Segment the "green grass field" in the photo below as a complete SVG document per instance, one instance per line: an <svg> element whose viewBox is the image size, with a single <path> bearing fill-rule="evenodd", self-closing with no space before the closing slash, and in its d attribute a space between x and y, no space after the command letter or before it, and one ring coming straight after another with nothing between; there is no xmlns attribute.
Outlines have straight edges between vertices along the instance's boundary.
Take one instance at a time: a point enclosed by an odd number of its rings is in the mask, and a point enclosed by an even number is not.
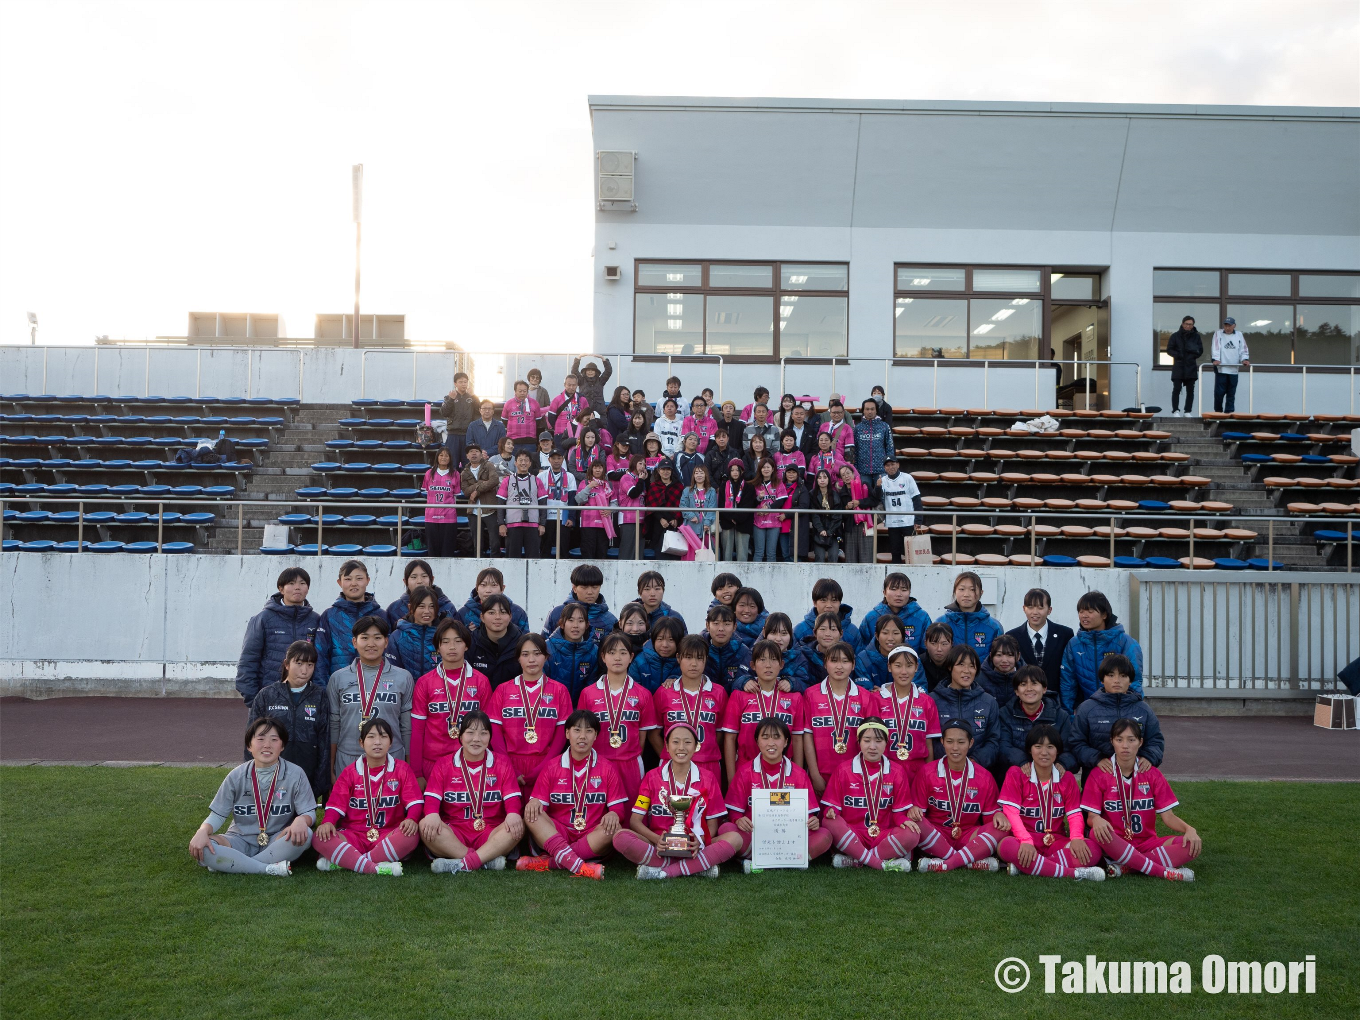
<svg viewBox="0 0 1360 1020"><path fill-rule="evenodd" d="M1354 853L1360 844L1360 784L1178 783L1182 815L1198 827L1208 845L1194 884L1177 885L1135 877L1094 885L976 873L901 875L830 869L745 876L729 867L718 881L636 882L627 863L608 867L604 884L553 874L488 873L435 877L419 862L399 879L318 873L306 855L291 879L217 875L195 866L185 847L224 773L219 769L0 768L0 1012L7 1018L52 1017L668 1017L1093 1016L1287 1016L1342 1017L1360 1006L1360 890ZM1189 996L1045 996L1039 954L1080 958L1090 951L1103 959L1188 960L1196 990ZM1200 960L1211 952L1232 960L1288 961L1317 956L1317 995L1231 996L1200 991ZM1035 979L1016 996L997 991L992 970L1008 955L1027 960Z"/></svg>

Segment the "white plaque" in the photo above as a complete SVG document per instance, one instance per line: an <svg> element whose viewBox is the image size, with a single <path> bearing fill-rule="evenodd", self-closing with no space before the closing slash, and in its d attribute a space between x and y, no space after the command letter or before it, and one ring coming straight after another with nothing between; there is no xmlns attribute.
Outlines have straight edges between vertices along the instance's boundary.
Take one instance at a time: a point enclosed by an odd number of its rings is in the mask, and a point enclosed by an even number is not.
<svg viewBox="0 0 1360 1020"><path fill-rule="evenodd" d="M767 790L754 788L751 792L753 829L751 846L753 867L764 869L785 868L807 869L808 865L808 791L801 789Z"/></svg>

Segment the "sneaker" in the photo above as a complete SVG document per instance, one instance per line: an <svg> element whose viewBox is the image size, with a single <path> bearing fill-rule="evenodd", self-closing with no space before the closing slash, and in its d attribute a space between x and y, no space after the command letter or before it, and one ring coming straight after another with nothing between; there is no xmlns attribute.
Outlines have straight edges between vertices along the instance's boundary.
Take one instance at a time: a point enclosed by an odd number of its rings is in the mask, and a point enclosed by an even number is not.
<svg viewBox="0 0 1360 1020"><path fill-rule="evenodd" d="M1019 867L1016 864L1012 863L1007 865L1007 874L1013 877L1017 876L1021 874Z"/></svg>
<svg viewBox="0 0 1360 1020"><path fill-rule="evenodd" d="M482 870L500 871L506 869L507 859L503 854L489 861L484 862L482 866Z"/></svg>
<svg viewBox="0 0 1360 1020"><path fill-rule="evenodd" d="M1115 879L1119 878L1124 874L1124 870L1119 864L1111 862L1106 864L1104 868L1106 874L1108 878Z"/></svg>
<svg viewBox="0 0 1360 1020"><path fill-rule="evenodd" d="M658 880L668 878L663 868L653 867L646 865L638 865L635 877L639 880Z"/></svg>
<svg viewBox="0 0 1360 1020"><path fill-rule="evenodd" d="M431 863L431 872L438 874L455 874L466 870L463 859L449 858L435 858Z"/></svg>
<svg viewBox="0 0 1360 1020"><path fill-rule="evenodd" d="M326 857L322 856L316 860L316 867L318 871L325 872L342 870L339 866L335 864Z"/></svg>
<svg viewBox="0 0 1360 1020"><path fill-rule="evenodd" d="M838 853L834 855L832 863L834 868L853 868L861 866L860 862L847 855Z"/></svg>
<svg viewBox="0 0 1360 1020"><path fill-rule="evenodd" d="M1171 416L1177 418L1181 418L1185 417L1184 413L1178 410L1172 412Z"/></svg>
<svg viewBox="0 0 1360 1020"><path fill-rule="evenodd" d="M383 862L376 865L376 873L380 875L385 875L395 877L399 877L403 875L403 870L401 862Z"/></svg>
<svg viewBox="0 0 1360 1020"><path fill-rule="evenodd" d="M991 872L995 872L999 870L999 861L994 857L990 856L977 860L967 866L970 870L975 870Z"/></svg>
<svg viewBox="0 0 1360 1020"><path fill-rule="evenodd" d="M530 871L545 872L549 870L551 862L549 856L521 856L517 861L515 865L515 870L520 871Z"/></svg>
<svg viewBox="0 0 1360 1020"><path fill-rule="evenodd" d="M910 858L898 858L896 859L890 859L884 862L883 869L886 872L910 873L912 869Z"/></svg>
<svg viewBox="0 0 1360 1020"><path fill-rule="evenodd" d="M1106 877L1105 871L1099 867L1081 867L1074 870L1074 878L1079 881L1103 882Z"/></svg>
<svg viewBox="0 0 1360 1020"><path fill-rule="evenodd" d="M596 880L604 880L604 865L592 862L587 862L582 864L580 871L576 872L576 876Z"/></svg>
<svg viewBox="0 0 1360 1020"><path fill-rule="evenodd" d="M288 861L280 861L266 866L265 873L277 877L287 877L291 876L291 863Z"/></svg>
<svg viewBox="0 0 1360 1020"><path fill-rule="evenodd" d="M1168 869L1166 876L1167 879L1175 881L1192 882L1196 879L1194 873L1190 868L1183 867L1178 869Z"/></svg>
<svg viewBox="0 0 1360 1020"><path fill-rule="evenodd" d="M751 859L744 859L742 862L744 874L762 874L764 869L753 866Z"/></svg>
<svg viewBox="0 0 1360 1020"><path fill-rule="evenodd" d="M917 871L921 873L940 872L945 870L943 859L935 858L922 858L918 863Z"/></svg>

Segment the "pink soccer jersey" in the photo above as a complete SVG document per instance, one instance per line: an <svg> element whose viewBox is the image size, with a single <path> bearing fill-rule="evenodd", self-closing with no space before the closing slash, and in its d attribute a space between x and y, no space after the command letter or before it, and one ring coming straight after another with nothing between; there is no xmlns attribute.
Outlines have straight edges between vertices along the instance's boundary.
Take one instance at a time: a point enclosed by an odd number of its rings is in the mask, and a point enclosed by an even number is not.
<svg viewBox="0 0 1360 1020"><path fill-rule="evenodd" d="M602 678L582 689L578 699L577 708L594 712L600 720L601 730L595 747L602 757L613 762L621 769L626 766L636 768L633 764L642 753L645 732L658 728L652 693L629 676L621 690L607 693L607 678ZM622 739L622 744L617 748L610 746L611 715L618 717L612 722Z"/></svg>
<svg viewBox="0 0 1360 1020"><path fill-rule="evenodd" d="M1081 802L1082 809L1101 814L1122 837L1127 826L1133 835L1127 839L1137 848L1140 844L1156 841L1156 817L1158 813L1173 809L1179 802L1159 768L1153 767L1132 777L1131 810L1126 820L1121 783L1127 788L1130 783L1118 776L1116 764L1116 774L1107 773L1098 767L1092 770L1086 781Z"/></svg>
<svg viewBox="0 0 1360 1020"><path fill-rule="evenodd" d="M565 726L565 721L571 710L570 697L566 687L545 675L534 685L523 685L522 676L501 684L491 694L486 710L508 753L519 756L540 756L547 751ZM533 729L539 739L534 742L525 741L525 733L530 729L528 717L531 710L535 718Z"/></svg>
<svg viewBox="0 0 1360 1020"><path fill-rule="evenodd" d="M692 759L697 763L704 763L721 768L720 728L727 702L726 690L705 677L698 692L683 691L679 677L668 681L655 692L653 700L656 719L663 730L672 722L688 721L697 728L700 744ZM668 755L663 746L662 759L668 761Z"/></svg>
<svg viewBox="0 0 1360 1020"><path fill-rule="evenodd" d="M870 711L884 720L890 731L889 756L897 760L897 749L903 740L898 731L898 719L906 720L908 734L905 741L909 748L908 762L928 761L931 755L930 740L942 736L937 706L932 698L913 684L910 698L895 697L893 683L881 685L876 692L877 701Z"/></svg>
<svg viewBox="0 0 1360 1020"><path fill-rule="evenodd" d="M388 755L386 767L377 775L367 773L366 759L361 758L345 767L337 779L329 796L324 819L343 831L365 832L369 826L368 799L371 790L375 800L374 822L383 835L395 828L406 818L419 819L424 814L424 804L416 774L407 762Z"/></svg>
<svg viewBox="0 0 1360 1020"><path fill-rule="evenodd" d="M727 791L726 804L731 820L744 816L750 817L752 800L751 793L752 789L802 789L808 792L808 815L816 814L819 809L818 800L806 771L795 764L791 759L784 757L780 765L772 768L763 758L741 762L738 766L734 777Z"/></svg>
<svg viewBox="0 0 1360 1020"><path fill-rule="evenodd" d="M1058 837L1065 837L1064 819L1081 815L1081 791L1073 774L1058 765L1054 765L1055 774L1062 773L1057 779L1041 787L1033 772L1027 777L1019 767L1011 766L1005 777L998 800L999 806L1016 809L1031 835L1051 832Z"/></svg>
<svg viewBox="0 0 1360 1020"><path fill-rule="evenodd" d="M750 761L759 755L756 739L757 726L763 718L773 717L783 720L796 740L807 729L805 700L800 693L775 690L768 693L760 691L751 694L739 688L730 695L723 716L722 731L737 734L737 763Z"/></svg>
<svg viewBox="0 0 1360 1020"><path fill-rule="evenodd" d="M437 760L456 751L459 747L458 739L449 732L467 713L480 709L491 694L491 685L484 675L465 663L462 670L446 678L440 665L417 680L414 690L411 717L411 739L410 760L418 775L427 779ZM461 696L455 707L450 700L458 695L461 683Z"/></svg>
<svg viewBox="0 0 1360 1020"><path fill-rule="evenodd" d="M700 823L723 818L727 812L718 782L714 776L691 763L686 781L683 785L675 781L671 773L671 762L666 762L644 776L637 798L632 808L633 814L642 816L650 830L662 834L671 827L673 816L661 794L662 789L696 797L687 815L688 827L706 844L710 841L707 826Z"/></svg>
<svg viewBox="0 0 1360 1020"><path fill-rule="evenodd" d="M506 425L507 436L514 440L533 439L537 433L537 421L543 417L545 412L531 396L520 400L512 397L503 404L502 417Z"/></svg>
<svg viewBox="0 0 1360 1020"><path fill-rule="evenodd" d="M466 778L462 749L454 754L441 758L427 782L424 795L427 812L438 810L442 820L458 831L471 831L475 820L474 795L478 789L482 790L481 809L486 833L500 824L508 813L521 814L521 798L516 774L507 757L488 750L482 762L466 762ZM481 772L484 768L487 772L483 781ZM471 792L467 781L471 780Z"/></svg>
<svg viewBox="0 0 1360 1020"><path fill-rule="evenodd" d="M550 818L563 833L594 830L601 822L608 811L614 811L621 821L626 824L629 802L618 771L611 762L600 757L592 750L587 760L576 761L568 749L557 759L547 764L540 773L531 797L544 805ZM574 830L572 823L578 806L584 810L586 827L582 830Z"/></svg>
<svg viewBox="0 0 1360 1020"><path fill-rule="evenodd" d="M862 840L867 837L870 789L876 789L878 806L877 823L882 833L905 823L907 813L914 804L907 771L899 762L883 759L876 765L867 764L859 754L839 766L829 781L822 797L822 808L833 810Z"/></svg>
<svg viewBox="0 0 1360 1020"><path fill-rule="evenodd" d="M925 812L926 820L948 831L955 823L966 829L989 823L997 809L997 787L990 773L969 759L963 772L955 772L948 767L947 759L940 758L934 767L923 767L917 772L913 794L915 802ZM951 792L955 809L951 809ZM953 817L956 808L959 817Z"/></svg>
<svg viewBox="0 0 1360 1020"><path fill-rule="evenodd" d="M830 690L826 680L819 684L808 688L804 694L808 732L812 735L818 770L823 778L829 780L840 765L854 759L858 755L857 727L863 719L873 714L877 706L876 694L849 682L847 694L838 698ZM845 743L846 750L838 754L835 750L836 722L843 712L844 717L839 730Z"/></svg>

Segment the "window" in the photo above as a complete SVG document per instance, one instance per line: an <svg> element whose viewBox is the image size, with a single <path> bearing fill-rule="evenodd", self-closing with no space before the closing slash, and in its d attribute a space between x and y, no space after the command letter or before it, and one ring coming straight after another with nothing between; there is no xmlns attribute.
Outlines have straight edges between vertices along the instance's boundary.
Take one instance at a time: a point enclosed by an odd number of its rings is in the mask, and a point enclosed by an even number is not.
<svg viewBox="0 0 1360 1020"><path fill-rule="evenodd" d="M1048 356L1044 341L1045 301L1042 282L1051 276L1046 269L1032 268L909 266L895 266L896 290L894 305L894 352L900 358L934 358L1030 360ZM1090 301L1095 277L1085 277L1084 297Z"/></svg>
<svg viewBox="0 0 1360 1020"><path fill-rule="evenodd" d="M844 358L848 349L848 265L843 263L717 262L640 262L636 264L634 351L640 355L680 356L709 354L736 360L778 360L785 357Z"/></svg>
<svg viewBox="0 0 1360 1020"><path fill-rule="evenodd" d="M1360 274L1278 271L1155 269L1153 273L1154 298L1153 327L1157 367L1168 367L1172 360L1165 354L1166 342L1186 314L1194 317L1205 346L1201 364L1211 360L1211 338L1225 317L1232 317L1248 342L1252 362L1259 365L1360 365Z"/></svg>

